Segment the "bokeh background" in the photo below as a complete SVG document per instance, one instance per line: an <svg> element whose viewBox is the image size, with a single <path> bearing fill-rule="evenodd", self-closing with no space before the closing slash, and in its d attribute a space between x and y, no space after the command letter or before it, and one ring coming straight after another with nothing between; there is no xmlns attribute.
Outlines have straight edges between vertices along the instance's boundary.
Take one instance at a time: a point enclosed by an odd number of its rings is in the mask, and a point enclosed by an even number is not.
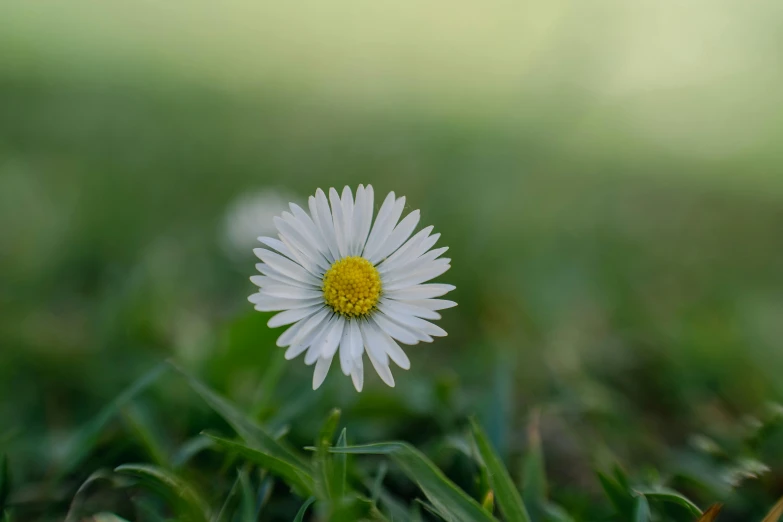
<svg viewBox="0 0 783 522"><path fill-rule="evenodd" d="M165 375L96 432L94 444L77 450L74 440L130 383L170 357L272 427L288 426L291 443L308 446L331 408L340 407L352 443L405 439L423 450L467 490L471 485L460 443L466 416L477 414L514 476L527 443L530 418L539 419L552 497L582 521L605 510L594 471L618 462L633 476L667 476L702 506L717 500L728 502L726 520L759 519L783 489L783 440L776 401L783 399L783 66L783 11L777 2L499 2L488 4L449 1L157 2L3 1L0 8L0 450L8 455L15 483L12 499L19 520L60 520L81 481L96 469L131 461L171 462L181 446L218 421L175 374ZM439 280L455 284L458 307L443 313L447 338L408 349L413 369L395 372L397 387L389 390L372 374L359 395L335 367L320 391L311 391L311 370L299 360L286 364L263 315L250 306L254 237L270 232L271 219L289 201L304 201L316 188L372 183L378 195L394 190L441 233L454 267ZM300 501L276 489L264 520L292 520ZM106 510L128 502L113 493L97 493L95 502ZM395 487L400 497L413 499L417 490L400 478Z"/></svg>

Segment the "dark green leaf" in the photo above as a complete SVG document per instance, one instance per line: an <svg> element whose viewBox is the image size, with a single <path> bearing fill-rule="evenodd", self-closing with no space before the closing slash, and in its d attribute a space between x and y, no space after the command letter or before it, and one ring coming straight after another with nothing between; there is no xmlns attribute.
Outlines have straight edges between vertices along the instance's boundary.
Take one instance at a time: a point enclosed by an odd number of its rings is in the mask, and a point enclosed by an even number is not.
<svg viewBox="0 0 783 522"><path fill-rule="evenodd" d="M335 498L341 498L345 495L347 475L347 454L337 454L334 459L333 480L336 486L335 490L336 494ZM345 448L347 445L347 435L345 427L341 432L336 447L341 448Z"/></svg>
<svg viewBox="0 0 783 522"><path fill-rule="evenodd" d="M115 471L122 474L133 476L157 491L172 502L173 506L185 520L205 522L209 521L208 508L203 502L201 495L189 484L169 471L155 466L140 464L128 464L117 467Z"/></svg>
<svg viewBox="0 0 783 522"><path fill-rule="evenodd" d="M239 518L240 522L255 522L256 518L256 502L255 495L252 488L247 470L245 469L240 471L238 476L240 485L241 495Z"/></svg>
<svg viewBox="0 0 783 522"><path fill-rule="evenodd" d="M178 367L179 372L183 374L194 391L199 394L206 403L229 423L245 441L248 446L279 461L285 462L290 466L303 469L310 475L310 469L309 464L301 458L283 443L278 441L243 413L232 403L212 390L197 379Z"/></svg>
<svg viewBox="0 0 783 522"><path fill-rule="evenodd" d="M639 495L636 500L636 504L634 509L633 522L650 522L651 518L651 514L649 504L647 500L644 495Z"/></svg>
<svg viewBox="0 0 783 522"><path fill-rule="evenodd" d="M383 486L383 481L388 469L386 463L382 462L380 465L372 486L371 491L371 498L373 503L377 503L381 493ZM346 447L344 444L340 447Z"/></svg>
<svg viewBox="0 0 783 522"><path fill-rule="evenodd" d="M683 495L673 490L666 488L657 488L651 489L641 488L635 488L636 492L646 496L648 500L655 500L677 504L687 509L695 516L701 516L701 509Z"/></svg>
<svg viewBox="0 0 783 522"><path fill-rule="evenodd" d="M334 436L340 417L340 410L334 408L322 427L317 439L312 461L313 475L316 479L316 483L318 487L320 498L340 499L342 496L343 489L334 476L334 472L332 464L332 456L328 451L332 444Z"/></svg>
<svg viewBox="0 0 783 522"><path fill-rule="evenodd" d="M219 446L229 451L235 452L254 463L287 480L289 484L298 488L309 495L313 493L314 489L314 484L309 470L300 464L286 460L283 460L272 454L251 447L241 443L209 434L204 434L209 437Z"/></svg>
<svg viewBox="0 0 783 522"><path fill-rule="evenodd" d="M151 385L168 370L168 366L163 362L140 377L98 413L95 418L81 428L69 442L65 453L65 457L59 469L59 478L70 471L81 462L84 457L90 452L104 427L119 411L123 407Z"/></svg>
<svg viewBox="0 0 783 522"><path fill-rule="evenodd" d="M79 513L86 491L90 485L99 480L111 480L115 476L111 470L102 469L94 472L84 481L74 495L68 512L66 515L65 522L73 522L81 518Z"/></svg>
<svg viewBox="0 0 783 522"><path fill-rule="evenodd" d="M635 502L631 492L625 489L615 480L607 476L600 472L596 473L602 486L610 501L620 515L627 519L631 519L633 513Z"/></svg>
<svg viewBox="0 0 783 522"><path fill-rule="evenodd" d="M505 520L509 522L530 522L530 518L519 494L507 470L491 446L485 433L476 422L472 421L472 430L482 460L487 469L490 483L496 501Z"/></svg>
<svg viewBox="0 0 783 522"><path fill-rule="evenodd" d="M299 510L293 522L303 522L305 514L310 505L314 503L316 499L311 496L304 503Z"/></svg>
<svg viewBox="0 0 783 522"><path fill-rule="evenodd" d="M425 456L416 449L405 442L389 442L359 446L350 446L342 448L331 448L332 452L339 453L389 455L406 474L411 479L416 482L441 516L451 521L495 521L496 519L482 509L480 505L451 481Z"/></svg>
<svg viewBox="0 0 783 522"><path fill-rule="evenodd" d="M237 477L225 498L220 510L214 520L214 522L221 522L227 519L229 511L234 503L240 484L241 479L240 472L238 472Z"/></svg>

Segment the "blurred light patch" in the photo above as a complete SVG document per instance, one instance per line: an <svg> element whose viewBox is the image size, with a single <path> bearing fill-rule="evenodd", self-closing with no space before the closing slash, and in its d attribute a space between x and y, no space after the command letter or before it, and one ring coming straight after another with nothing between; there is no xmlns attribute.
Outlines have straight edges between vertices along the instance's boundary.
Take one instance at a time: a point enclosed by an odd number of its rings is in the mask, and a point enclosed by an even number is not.
<svg viewBox="0 0 783 522"><path fill-rule="evenodd" d="M277 236L277 231L274 225L273 218L288 210L288 202L297 200L289 194L271 188L256 191L243 193L232 202L224 217L221 242L227 254L237 259L245 259L252 256L252 249L258 245L257 238L261 236Z"/></svg>

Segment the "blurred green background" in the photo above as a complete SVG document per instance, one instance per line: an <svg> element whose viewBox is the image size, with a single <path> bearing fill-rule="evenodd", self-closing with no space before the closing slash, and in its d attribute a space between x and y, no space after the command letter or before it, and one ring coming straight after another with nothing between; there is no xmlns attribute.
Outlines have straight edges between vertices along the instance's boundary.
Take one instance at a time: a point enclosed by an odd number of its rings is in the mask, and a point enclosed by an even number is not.
<svg viewBox="0 0 783 522"><path fill-rule="evenodd" d="M18 520L61 520L77 488L93 470L126 462L168 459L203 429L221 425L175 375L166 375L96 434L96 445L75 456L78 433L132 381L171 357L270 426L289 426L288 439L298 447L309 445L330 409L339 406L352 443L402 439L419 446L467 491L473 486L457 448L467 415L476 413L514 476L527 443L531 412L538 412L552 496L578 520L596 520L605 509L594 471L619 462L630 474L668 476L700 504L728 501L726 520L759 519L783 490L783 435L777 428L776 401L783 399L783 147L783 11L777 2L500 2L484 5L462 2L118 2L3 1L0 10L0 450L8 455L15 486L11 497ZM285 364L265 321L250 305L254 237L267 233L283 202L305 200L316 188L372 183L378 196L394 189L440 233L454 265L440 280L455 284L458 307L444 312L445 339L409 348L412 370L395 372L397 388L388 389L372 374L360 395L334 367L323 388L311 391L311 370L299 360ZM274 490L266 520L291 520L299 504L283 490ZM402 478L394 487L403 499L418 495ZM106 492L95 500L105 509L124 503ZM213 463L198 461L190 472L207 474Z"/></svg>

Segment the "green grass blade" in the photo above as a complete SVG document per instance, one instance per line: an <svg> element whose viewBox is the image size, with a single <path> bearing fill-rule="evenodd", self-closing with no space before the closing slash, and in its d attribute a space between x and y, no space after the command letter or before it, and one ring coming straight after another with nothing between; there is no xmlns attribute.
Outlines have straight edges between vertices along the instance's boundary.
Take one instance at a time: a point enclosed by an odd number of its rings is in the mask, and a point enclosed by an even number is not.
<svg viewBox="0 0 783 522"><path fill-rule="evenodd" d="M314 503L316 499L311 496L304 503L299 510L293 522L303 522L306 512L310 505Z"/></svg>
<svg viewBox="0 0 783 522"><path fill-rule="evenodd" d="M649 504L645 496L641 495L637 497L635 507L634 509L633 522L651 522L651 514Z"/></svg>
<svg viewBox="0 0 783 522"><path fill-rule="evenodd" d="M547 480L539 426L539 414L536 410L532 415L528 428L528 447L524 458L522 472L522 500L527 510L534 520L544 519L547 503Z"/></svg>
<svg viewBox="0 0 783 522"><path fill-rule="evenodd" d="M599 472L597 474L603 488L610 501L620 515L629 519L632 515L634 507L634 501L630 492L625 489L616 481L612 478Z"/></svg>
<svg viewBox="0 0 783 522"><path fill-rule="evenodd" d="M238 471L237 477L234 481L218 513L212 518L213 522L221 522L227 519L228 513L230 508L234 502L235 496L236 496L240 486L241 475L241 471Z"/></svg>
<svg viewBox="0 0 783 522"><path fill-rule="evenodd" d="M185 520L196 522L207 522L209 518L209 509L203 502L199 493L189 484L169 471L156 466L140 464L128 464L116 467L115 472L134 477L158 492L172 502L177 510Z"/></svg>
<svg viewBox="0 0 783 522"><path fill-rule="evenodd" d="M473 434L482 460L488 471L489 481L494 494L494 499L507 522L530 522L530 518L524 505L522 499L505 467L491 446L486 434L473 419L471 422Z"/></svg>
<svg viewBox="0 0 783 522"><path fill-rule="evenodd" d="M80 463L90 452L104 427L119 411L123 407L160 378L169 369L165 363L161 363L150 370L134 382L105 407L89 422L80 429L68 443L65 457L60 466L58 478L64 476Z"/></svg>
<svg viewBox="0 0 783 522"><path fill-rule="evenodd" d="M219 446L228 451L236 452L236 453L276 475L281 477L288 481L290 485L297 487L308 495L314 494L315 486L310 474L310 470L302 465L286 460L281 459L274 455L238 442L209 434L205 434Z"/></svg>
<svg viewBox="0 0 783 522"><path fill-rule="evenodd" d="M644 489L635 488L635 491L647 497L648 500L656 500L680 505L690 511L694 516L699 517L702 513L701 509L683 495L673 490L666 488Z"/></svg>
<svg viewBox="0 0 783 522"><path fill-rule="evenodd" d="M132 435L145 450L150 460L156 465L164 467L170 467L169 457L164 444L159 434L155 428L155 424L145 411L133 405L131 405L121 410L123 420Z"/></svg>
<svg viewBox="0 0 783 522"><path fill-rule="evenodd" d="M347 471L347 454L338 454L334 456L333 479L335 483L336 498L341 498L346 494ZM341 448L347 447L347 433L345 427L341 432L336 447Z"/></svg>
<svg viewBox="0 0 783 522"><path fill-rule="evenodd" d="M65 522L74 522L81 519L79 515L79 510L84 502L84 498L90 485L99 480L103 480L112 481L115 475L109 469L99 469L91 474L80 486L72 498L71 504L65 518Z"/></svg>
<svg viewBox="0 0 783 522"><path fill-rule="evenodd" d="M358 446L349 446L341 448L333 448L329 451L336 453L388 455L405 473L412 480L419 486L441 516L448 520L457 522L468 521L497 521L494 517L485 511L474 499L469 496L444 475L430 460L416 449L405 442L388 442Z"/></svg>
<svg viewBox="0 0 783 522"><path fill-rule="evenodd" d="M315 476L320 498L325 498L338 499L342 497L342 491L336 482L332 462L333 457L329 453L329 448L331 447L340 417L340 409L333 409L321 429L317 439L312 461L313 476Z"/></svg>
<svg viewBox="0 0 783 522"><path fill-rule="evenodd" d="M238 514L240 522L255 522L256 518L255 514L256 510L256 502L255 495L252 488L247 470L240 470L238 475L240 484L241 496L240 509Z"/></svg>
<svg viewBox="0 0 783 522"><path fill-rule="evenodd" d="M310 474L309 464L286 445L277 440L246 415L230 401L217 393L181 368L176 369L184 376L194 391L236 431L249 446L281 461L286 462L292 466L304 468Z"/></svg>

